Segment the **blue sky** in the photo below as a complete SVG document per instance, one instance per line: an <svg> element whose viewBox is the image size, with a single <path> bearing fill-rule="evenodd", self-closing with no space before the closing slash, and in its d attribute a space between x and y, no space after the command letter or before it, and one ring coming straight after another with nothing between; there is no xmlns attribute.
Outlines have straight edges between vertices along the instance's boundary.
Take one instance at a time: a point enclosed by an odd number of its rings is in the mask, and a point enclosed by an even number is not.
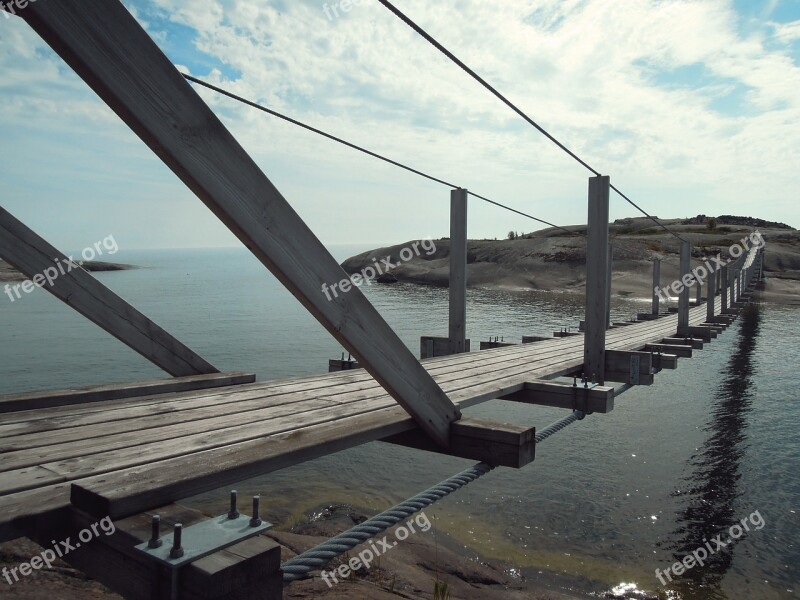
<svg viewBox="0 0 800 600"><path fill-rule="evenodd" d="M800 126L800 0L647 0L443 1L398 0L397 4L527 112L652 213L664 217L730 213L748 214L800 226ZM246 0L131 0L126 5L178 68L472 190L560 224L585 221L587 173L372 0L363 0L345 13L337 2ZM0 114L0 196L2 205L62 249L77 249L113 233L121 248L237 246L238 242L19 18L0 19L1 104ZM449 191L205 91L199 92L325 244L397 242L447 234ZM503 237L508 230L531 231L538 224L471 199L470 237ZM636 214L619 198L612 200L613 218Z"/></svg>

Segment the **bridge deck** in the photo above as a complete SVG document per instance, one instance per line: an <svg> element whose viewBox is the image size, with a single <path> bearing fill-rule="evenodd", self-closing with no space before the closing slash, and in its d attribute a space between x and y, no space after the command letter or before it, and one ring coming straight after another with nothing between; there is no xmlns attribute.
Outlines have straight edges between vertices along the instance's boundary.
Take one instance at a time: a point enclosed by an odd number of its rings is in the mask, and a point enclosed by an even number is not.
<svg viewBox="0 0 800 600"><path fill-rule="evenodd" d="M83 505L93 503L94 513L117 517L161 506L167 503L324 455L416 428L413 420L364 370L240 385L221 389L181 392L0 414L0 541L16 537L33 527L42 527L70 504L71 484L78 483ZM519 390L525 382L577 372L583 363L583 336L575 336L422 361L425 367L453 401L463 408ZM611 349L634 350L675 334L678 315L608 330L606 346ZM691 309L690 324L699 324L705 320L706 306Z"/></svg>

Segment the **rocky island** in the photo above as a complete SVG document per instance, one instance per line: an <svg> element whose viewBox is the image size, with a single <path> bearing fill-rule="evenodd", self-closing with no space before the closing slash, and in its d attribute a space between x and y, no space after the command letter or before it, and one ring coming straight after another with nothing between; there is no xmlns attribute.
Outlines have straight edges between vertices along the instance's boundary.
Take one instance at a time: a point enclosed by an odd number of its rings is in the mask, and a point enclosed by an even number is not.
<svg viewBox="0 0 800 600"><path fill-rule="evenodd" d="M568 292L582 294L585 284L586 245L585 241L586 225L573 225L562 229L550 228L526 234L509 233L506 239L468 241L467 274L468 286L477 287ZM800 304L800 231L786 225L749 217L700 215L689 219L668 219L659 221L692 243L693 266L719 253L724 259L732 248L757 230L766 241L765 268L768 281L762 297L772 301ZM609 225L614 256L612 289L615 296L651 298L652 260L662 258L661 276L664 283L678 278L680 242L648 217L620 219ZM409 261L400 256L403 249L411 246L413 242L375 249L347 259L341 265L348 274L359 273L388 256L394 265L391 273L399 282L438 286L448 286L450 241L444 238L435 241L435 251L418 253Z"/></svg>

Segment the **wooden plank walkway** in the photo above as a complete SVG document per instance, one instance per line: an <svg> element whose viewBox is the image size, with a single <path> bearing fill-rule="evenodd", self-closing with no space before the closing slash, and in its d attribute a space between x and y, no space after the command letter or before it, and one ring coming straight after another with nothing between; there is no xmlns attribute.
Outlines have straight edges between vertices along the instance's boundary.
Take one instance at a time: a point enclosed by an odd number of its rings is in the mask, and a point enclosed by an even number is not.
<svg viewBox="0 0 800 600"><path fill-rule="evenodd" d="M0 414L0 542L23 534L32 527L47 528L47 521L69 505L72 485L75 499L96 514L118 518L354 446L414 429L415 421L363 369L323 375L239 385L213 390L197 390ZM425 369L459 407L464 408L520 390L524 383L580 371L583 361L583 335L424 360ZM636 350L676 333L677 314L608 331L606 347L610 349ZM690 324L697 325L705 321L706 306L691 309Z"/></svg>

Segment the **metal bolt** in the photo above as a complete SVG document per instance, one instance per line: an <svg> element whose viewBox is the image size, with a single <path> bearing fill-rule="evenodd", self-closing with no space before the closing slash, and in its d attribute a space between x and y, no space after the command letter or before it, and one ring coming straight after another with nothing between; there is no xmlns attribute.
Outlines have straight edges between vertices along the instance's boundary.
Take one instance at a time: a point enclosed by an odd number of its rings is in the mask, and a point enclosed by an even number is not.
<svg viewBox="0 0 800 600"><path fill-rule="evenodd" d="M162 546L163 542L160 538L160 516L155 514L152 518L151 527L151 538L148 543L148 547L152 549L158 548Z"/></svg>
<svg viewBox="0 0 800 600"><path fill-rule="evenodd" d="M228 514L228 519L232 519L231 520L239 518L240 514L237 508L237 500L238 494L236 490L232 490L230 494L230 510Z"/></svg>
<svg viewBox="0 0 800 600"><path fill-rule="evenodd" d="M181 545L182 541L182 524L178 523L174 525L173 538L173 544L172 548L170 552L170 558L175 559L180 558L184 556L184 551Z"/></svg>
<svg viewBox="0 0 800 600"><path fill-rule="evenodd" d="M256 527L260 526L262 522L259 516L260 496L257 495L253 497L253 514L250 523L250 527Z"/></svg>

